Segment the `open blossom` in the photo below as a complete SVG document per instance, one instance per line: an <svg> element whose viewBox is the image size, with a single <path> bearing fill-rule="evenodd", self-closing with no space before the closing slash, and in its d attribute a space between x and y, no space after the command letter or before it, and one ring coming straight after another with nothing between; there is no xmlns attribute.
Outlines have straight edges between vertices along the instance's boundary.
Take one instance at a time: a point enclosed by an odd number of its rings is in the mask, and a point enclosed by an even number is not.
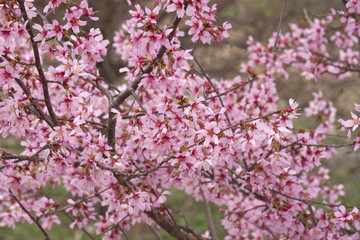
<svg viewBox="0 0 360 240"><path fill-rule="evenodd" d="M184 5L184 1L182 0L175 0L171 1L172 3L167 6L167 11L171 12L176 11L177 15L178 18L182 18L184 16L185 12Z"/></svg>
<svg viewBox="0 0 360 240"><path fill-rule="evenodd" d="M204 129L198 131L199 135L200 138L205 137L204 146L209 146L210 142L211 143L219 144L219 139L217 135L218 134L220 133L220 128L218 127L216 122L211 122L209 123L205 123L205 125Z"/></svg>
<svg viewBox="0 0 360 240"><path fill-rule="evenodd" d="M346 7L347 8L348 8L349 13L355 13L360 14L360 5L359 1L355 0L349 0L348 2L347 0Z"/></svg>
<svg viewBox="0 0 360 240"><path fill-rule="evenodd" d="M299 104L300 103L297 103L294 99L290 98L289 100L289 104L290 106L289 111L294 112L296 111Z"/></svg>
<svg viewBox="0 0 360 240"><path fill-rule="evenodd" d="M195 164L194 166L195 168L199 168L200 170L203 169L206 171L210 171L211 169L211 168L215 167L216 163L216 160L211 158L212 159L205 159L204 161L200 161Z"/></svg>
<svg viewBox="0 0 360 240"><path fill-rule="evenodd" d="M49 31L48 33L48 37L50 38L54 36L56 36L57 40L60 41L62 39L63 35L63 33L64 29L62 25L60 25L58 21L54 19L52 22L52 24L48 24L47 27Z"/></svg>
<svg viewBox="0 0 360 240"><path fill-rule="evenodd" d="M351 113L352 119L346 120L340 119L338 120L342 125L344 128L348 130L348 134L347 135L349 139L351 136L351 132L355 131L358 127L360 123L360 120L358 116L352 112Z"/></svg>
<svg viewBox="0 0 360 240"><path fill-rule="evenodd" d="M79 25L80 26L85 26L86 24L86 22L78 19L79 18L73 17L71 19L70 18L68 22L65 26L64 24L64 29L68 30L71 29L75 32L73 33L79 33L80 31Z"/></svg>
<svg viewBox="0 0 360 240"><path fill-rule="evenodd" d="M50 0L48 4L45 7L43 11L46 13L48 13L49 9L54 9L58 7L58 5L59 7L61 3L66 3L69 1L67 0Z"/></svg>
<svg viewBox="0 0 360 240"><path fill-rule="evenodd" d="M58 224L62 223L61 222L58 216L54 215L50 215L50 216L43 217L42 220L42 226L43 228L51 230L54 223Z"/></svg>
<svg viewBox="0 0 360 240"><path fill-rule="evenodd" d="M46 39L48 36L48 32L46 28L45 27L44 25L44 29L41 25L37 24L34 24L33 28L39 31L39 32L34 39L36 41L42 41L44 43Z"/></svg>
<svg viewBox="0 0 360 240"><path fill-rule="evenodd" d="M351 113L352 119L348 120L344 122L343 121L343 126L347 128L352 128L352 131L355 131L358 127L360 122L359 121L359 117L355 114L352 112Z"/></svg>
<svg viewBox="0 0 360 240"><path fill-rule="evenodd" d="M339 211L336 211L334 214L336 218L340 221L349 221L353 219L353 215L347 212L345 207L344 206L340 206L339 209Z"/></svg>

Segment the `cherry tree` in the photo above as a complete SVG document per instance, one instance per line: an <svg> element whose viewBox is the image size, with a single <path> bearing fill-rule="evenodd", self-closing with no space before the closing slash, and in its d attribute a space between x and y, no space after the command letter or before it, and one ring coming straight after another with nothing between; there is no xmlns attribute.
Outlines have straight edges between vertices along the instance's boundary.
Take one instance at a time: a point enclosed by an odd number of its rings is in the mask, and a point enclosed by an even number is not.
<svg viewBox="0 0 360 240"><path fill-rule="evenodd" d="M248 61L241 64L239 75L233 79L217 80L210 78L194 55L195 47L187 49L182 46L182 38L189 36L194 45L220 42L229 36L230 23L216 23L216 5L208 0L155 0L148 6L127 2L131 6L130 17L114 35L113 47L127 66L119 69L127 83L119 85L101 76L97 65L107 56L108 40L104 39L99 29L84 30L89 22L99 20L87 1L52 0L42 9L37 8L31 0L0 0L0 31L0 131L3 138L16 137L25 149L19 156L6 149L0 149L0 226L15 228L18 222L27 222L37 226L47 240L52 238L48 230L55 224L60 224L59 214L65 214L71 221L69 228L79 228L92 239L127 239L126 231L140 222L151 226L155 232L160 228L176 239L218 239L216 229L223 228L227 239L360 239L360 214L356 206L345 206L338 198L344 195L343 185L329 185L329 170L321 166L322 160L331 158L338 147L351 147L355 152L360 146L358 133L360 105L356 104L350 120L338 119L332 102L324 99L321 91L313 92L314 98L302 112L294 98L288 100L288 108L279 108L275 78L289 77L289 69L299 69L304 78L316 81L319 76L329 74L341 79L360 71L358 44L360 33L360 2L356 0L345 1L346 11L332 10L326 16L310 19L306 23L290 24L290 32L273 34L265 45L250 37L247 42ZM209 229L205 232L196 232L192 226L183 226L177 222L167 198L175 188L204 203ZM341 145L326 145L325 140L338 124L347 132L348 141ZM314 129L295 129L292 121L300 115L319 117L319 124ZM59 203L45 190L47 186L62 187L72 196L65 203ZM220 227L212 218L209 203L214 204L223 214ZM160 13L174 17L171 23L160 25L157 20ZM66 8L60 19L53 13L61 8Z"/></svg>

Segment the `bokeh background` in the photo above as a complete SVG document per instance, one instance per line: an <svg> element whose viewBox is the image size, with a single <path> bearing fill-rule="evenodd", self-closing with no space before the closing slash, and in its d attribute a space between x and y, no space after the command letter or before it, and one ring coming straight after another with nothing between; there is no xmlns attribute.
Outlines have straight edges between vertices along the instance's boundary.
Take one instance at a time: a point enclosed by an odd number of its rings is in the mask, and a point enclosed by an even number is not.
<svg viewBox="0 0 360 240"><path fill-rule="evenodd" d="M229 32L231 37L223 42L210 45L197 45L195 55L210 77L216 78L230 79L239 74L240 63L247 60L246 43L249 35L253 36L256 41L265 42L277 28L283 0L219 0L211 2L216 2L218 7L217 16L219 22L229 21L233 27ZM289 98L293 98L300 103L300 107L304 109L312 98L311 92L322 90L325 99L333 101L338 110L338 117L346 119L350 117L354 102L360 103L359 86L360 76L356 74L349 78L340 80L327 75L320 78L317 82L304 80L298 71L294 70L288 80L278 76L276 82L280 97L279 104L285 106ZM323 164L331 170L331 182L335 184L344 183L346 196L343 200L346 204L360 206L360 163L359 154L355 153L350 148L338 149L338 153L333 159L324 161ZM112 42L114 31L119 29L124 21L130 17L128 12L130 8L125 0L89 0L89 5L93 7L100 19L99 21L90 23L88 28L100 28L105 38ZM288 24L303 21L305 12L311 19L328 13L331 8L340 9L345 9L343 0L291 0L287 2L281 29L283 33L288 30ZM198 202L179 191L175 191L169 198L168 204L179 222L184 225L189 224L198 232L203 232L208 228L203 203ZM110 44L108 48L109 54L103 63L99 64L101 75L108 79L116 84L122 83L122 77L117 70L125 65ZM36 227L20 223L16 229L9 229L0 227L0 240L43 239L42 235ZM89 239L82 231L77 229L70 231L68 227L70 221L61 215L62 225L55 225L49 233L53 240L62 239ZM156 239L150 228L144 225L138 225L127 233L130 239L143 240ZM0 140L0 145L16 153L20 153L19 140L8 138ZM50 194L60 203L65 203L69 196L63 189L47 187ZM316 127L316 119L301 117L296 122L297 127ZM221 214L217 209L212 206L212 211L217 227L220 240L224 234L220 224ZM173 16L165 14L159 18L161 25L169 25ZM345 133L340 136L329 139L332 143L340 144L346 142ZM184 48L192 48L193 44L189 39L182 39ZM135 1L133 3L140 2L144 5L152 6L152 0ZM38 1L34 3L42 9L48 1ZM172 239L160 230L156 230L166 239ZM55 14L60 16L63 10L59 9ZM188 26L182 25L184 30Z"/></svg>

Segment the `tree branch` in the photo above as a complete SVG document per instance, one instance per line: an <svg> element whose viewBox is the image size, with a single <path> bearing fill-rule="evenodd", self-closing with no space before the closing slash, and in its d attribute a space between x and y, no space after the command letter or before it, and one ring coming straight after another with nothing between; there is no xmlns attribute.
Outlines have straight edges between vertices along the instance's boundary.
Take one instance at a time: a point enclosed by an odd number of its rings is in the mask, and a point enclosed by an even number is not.
<svg viewBox="0 0 360 240"><path fill-rule="evenodd" d="M153 220L169 234L175 238L179 240L187 240L191 239L187 234L180 230L179 226L175 223L166 217L162 215L159 211L152 209L151 211L145 212L149 217Z"/></svg>
<svg viewBox="0 0 360 240"><path fill-rule="evenodd" d="M226 109L224 104L221 98L220 94L217 89L216 87L208 76L198 60L197 60L195 56L193 56L194 60L200 68L201 72L210 84L214 90L219 100L222 107ZM232 125L229 117L226 110L225 111L225 116L228 122L229 126L231 126ZM235 132L234 128L231 127L231 129L233 133Z"/></svg>
<svg viewBox="0 0 360 240"><path fill-rule="evenodd" d="M212 238L212 240L218 240L216 233L215 226L211 213L211 209L209 203L206 198L202 190L201 191L202 197L203 199L206 212L206 216L209 224L209 228L210 234Z"/></svg>
<svg viewBox="0 0 360 240"><path fill-rule="evenodd" d="M56 214L56 213L64 211L69 208L77 205L83 202L95 197L99 197L101 193L102 193L112 188L112 186L108 187L106 187L106 188L90 196L85 197L77 201L73 204L70 204L63 207L57 209L51 212L45 214L46 216Z"/></svg>
<svg viewBox="0 0 360 240"><path fill-rule="evenodd" d="M127 89L117 96L116 96L114 100L110 102L109 107L108 132L108 144L112 149L115 153L115 135L116 115L112 111L112 109L115 109L121 104L132 94L132 90L136 91L141 81L144 74L150 73L153 69L153 65L161 61L162 58L167 48L163 45L160 49L154 62L149 64L146 68L132 83ZM171 41L174 36L178 26L182 18L175 17L171 25L172 31L169 35L167 40ZM184 2L184 11L186 11L189 1Z"/></svg>
<svg viewBox="0 0 360 240"><path fill-rule="evenodd" d="M151 225L148 226L155 236L157 240L163 240L163 239L160 234L156 231L155 227L154 227Z"/></svg>
<svg viewBox="0 0 360 240"><path fill-rule="evenodd" d="M281 29L282 21L285 8L286 4L286 0L283 0L283 3L280 17L278 26L277 33L274 45L272 49L273 52L277 51L276 50L277 43L278 39Z"/></svg>
<svg viewBox="0 0 360 240"><path fill-rule="evenodd" d="M24 92L29 100L31 104L35 109L36 110L38 115L52 128L54 127L54 125L49 117L44 113L42 109L38 104L34 98L32 97L30 92L26 87L22 80L25 76L25 75L26 74L22 75L20 79L16 78L15 79L15 80Z"/></svg>
<svg viewBox="0 0 360 240"><path fill-rule="evenodd" d="M27 22L26 27L26 29L30 36L30 42L31 40L34 55L36 68L38 72L41 82L44 95L44 97L45 103L52 121L53 125L58 125L58 122L54 111L51 102L48 88L47 83L46 77L45 77L41 62L39 51L37 44L34 40L35 35L34 34L32 30L31 23L28 17L25 6L24 5L24 0L17 0L18 4L19 2L19 7L21 11L24 21Z"/></svg>
<svg viewBox="0 0 360 240"><path fill-rule="evenodd" d="M3 155L0 156L0 159L6 160L17 159L17 160L12 162L12 163L16 163L24 161L29 161L29 162L37 160L40 153L46 149L58 144L59 143L49 143L44 146L39 150L37 152L30 156L20 155L15 155L10 153L3 149L0 149L0 150L4 152ZM0 166L0 170L1 170L6 167L6 165L1 167Z"/></svg>
<svg viewBox="0 0 360 240"><path fill-rule="evenodd" d="M12 198L18 203L20 207L32 220L38 227L41 231L45 237L45 240L51 240L51 239L47 233L41 225L38 220L35 219L30 213L22 204L19 200L13 193L10 188L9 190L8 190Z"/></svg>
<svg viewBox="0 0 360 240"><path fill-rule="evenodd" d="M236 86L220 94L217 94L213 96L205 98L205 100L209 100L220 97L221 96L227 95L228 94L244 86L245 85L250 83L254 81L255 79L256 81L256 77L252 76L248 79L249 80Z"/></svg>

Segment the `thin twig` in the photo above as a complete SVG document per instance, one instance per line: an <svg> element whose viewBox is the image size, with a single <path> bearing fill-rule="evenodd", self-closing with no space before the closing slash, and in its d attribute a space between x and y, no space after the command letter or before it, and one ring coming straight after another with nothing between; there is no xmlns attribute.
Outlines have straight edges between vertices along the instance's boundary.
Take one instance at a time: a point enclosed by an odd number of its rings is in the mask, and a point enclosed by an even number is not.
<svg viewBox="0 0 360 240"><path fill-rule="evenodd" d="M270 191L274 193L276 193L290 199L297 201L302 202L306 204L319 205L331 207L336 207L343 206L349 209L353 209L355 207L353 206L338 204L331 204L317 201L304 199L299 198L287 195L277 190L271 189L267 189ZM257 192L254 192L250 189L246 189L246 192L244 189L240 189L241 192L246 195L254 195L255 198L262 201L267 202L266 198L264 196ZM241 186L241 185L237 180L232 177L230 178L232 179L234 184Z"/></svg>
<svg viewBox="0 0 360 240"><path fill-rule="evenodd" d="M93 240L97 240L96 237L95 237L91 234L84 228L81 228L81 230ZM68 213L64 211L62 213L71 220L74 221L75 219ZM47 198L51 199L51 196L42 188L41 187L42 194L44 194Z"/></svg>
<svg viewBox="0 0 360 240"><path fill-rule="evenodd" d="M227 130L237 126L240 125L248 123L254 121L261 119L266 118L272 115L281 113L281 110L277 110L279 111L275 111L268 114L264 115L254 118L251 119L238 122L222 130L221 130L219 134Z"/></svg>
<svg viewBox="0 0 360 240"><path fill-rule="evenodd" d="M130 238L123 228L119 226L120 227L118 227L123 234L123 236L124 236L126 240L130 240Z"/></svg>
<svg viewBox="0 0 360 240"><path fill-rule="evenodd" d="M248 81L247 81L236 86L222 93L214 95L214 96L209 97L205 98L205 100L209 100L220 97L221 96L227 95L228 94L244 86L245 85L250 83L254 81L255 79L256 81L256 77L252 76L251 76Z"/></svg>
<svg viewBox="0 0 360 240"><path fill-rule="evenodd" d="M146 115L146 111L137 95L134 90L135 89L130 89L130 90L136 101L139 105L143 112L145 112Z"/></svg>
<svg viewBox="0 0 360 240"><path fill-rule="evenodd" d="M306 8L303 9L304 16L309 25L312 24L312 21L309 16Z"/></svg>
<svg viewBox="0 0 360 240"><path fill-rule="evenodd" d="M172 155L166 158L161 162L160 163L160 164L155 167L139 173L128 173L127 180L129 180L136 177L146 176L152 172L156 171L161 168L165 168L162 166L170 160L176 157L173 155Z"/></svg>
<svg viewBox="0 0 360 240"><path fill-rule="evenodd" d="M90 233L83 227L80 229L82 231L93 240L97 240L97 238L95 237ZM63 212L71 221L75 221L75 219L68 213L63 211Z"/></svg>
<svg viewBox="0 0 360 240"><path fill-rule="evenodd" d="M119 226L123 220L125 220L128 216L129 218L129 214L128 214L121 219L114 225L108 228L104 231L101 233L97 235L97 237L102 235L106 233L107 232L111 231L116 228L119 227Z"/></svg>
<svg viewBox="0 0 360 240"><path fill-rule="evenodd" d="M106 126L105 124L92 121L86 120L85 122L88 124L92 125L96 125L97 127L106 128L107 128L107 124ZM74 120L75 119L62 118L58 118L58 120L62 121L66 121L73 122Z"/></svg>
<svg viewBox="0 0 360 240"><path fill-rule="evenodd" d="M275 239L279 239L268 226L264 225L264 224L260 226L261 225L259 225L254 222L253 222L246 218L244 218L246 221L258 228L262 230L265 230L270 233L274 240Z"/></svg>
<svg viewBox="0 0 360 240"><path fill-rule="evenodd" d="M119 95L121 92L107 80L105 78L95 74L96 73L93 73L89 71L86 70L84 71L90 74L98 79L102 80L103 81L111 88L118 92Z"/></svg>
<svg viewBox="0 0 360 240"><path fill-rule="evenodd" d="M222 100L219 92L218 91L216 87L208 76L204 69L203 68L200 63L196 58L197 57L193 56L194 60L200 68L201 72L210 84L214 90L217 95L219 100L222 107L225 108L225 113L224 113L230 127L232 125L229 117L224 104ZM234 133L236 131L231 127L232 132Z"/></svg>
<svg viewBox="0 0 360 240"><path fill-rule="evenodd" d="M283 0L283 2L280 18L278 26L277 33L274 45L272 49L273 52L276 52L276 48L278 40L279 35L281 30L282 21L285 8L286 2L286 0Z"/></svg>
<svg viewBox="0 0 360 240"><path fill-rule="evenodd" d="M206 198L202 189L201 188L201 192L204 203L206 213L206 217L208 221L209 225L209 229L212 240L218 240L216 232L215 226L211 213L211 211L209 203Z"/></svg>
<svg viewBox="0 0 360 240"><path fill-rule="evenodd" d="M220 96L224 96L244 86L245 85L250 83L257 79L255 78L257 77L251 76L248 81L242 83L222 93L209 97L205 98L205 100L200 102L204 103L209 100L216 98L219 98ZM122 115L122 119L131 119L139 117L144 116L148 113L146 112L138 112L138 113L131 115L127 114L123 116ZM191 104L186 104L184 105L179 107L179 108L183 108L191 106ZM157 114L156 110L154 113L155 114ZM128 114L130 111L129 109Z"/></svg>
<svg viewBox="0 0 360 240"><path fill-rule="evenodd" d="M131 115L128 115L122 116L122 119L131 119L139 117L144 116L148 113L145 112L139 112L139 113Z"/></svg>
<svg viewBox="0 0 360 240"><path fill-rule="evenodd" d="M283 196L289 199L291 199L297 201L302 202L306 204L327 206L330 207L338 207L343 206L349 209L353 209L355 207L353 206L338 204L333 204L325 203L317 201L310 200L298 198L291 196L285 194L281 192L276 190L270 189L270 191L271 191L278 194Z"/></svg>
<svg viewBox="0 0 360 240"><path fill-rule="evenodd" d="M260 205L258 205L251 208L245 210L241 212L241 215L242 217L247 213L253 210L260 208L266 208L264 209L268 208L268 206L264 204Z"/></svg>
<svg viewBox="0 0 360 240"><path fill-rule="evenodd" d="M10 188L9 190L8 190L12 198L14 198L14 200L18 203L20 207L32 220L38 227L41 231L45 237L46 240L51 240L51 239L47 233L41 225L38 220L35 219L30 213L22 204L19 200L13 193Z"/></svg>
<svg viewBox="0 0 360 240"><path fill-rule="evenodd" d="M99 197L100 194L112 188L111 185L110 187L106 187L106 188L94 194L87 197L85 197L79 200L72 204L67 205L63 207L57 209L51 212L45 214L46 216L56 214L56 213L64 211L69 208L77 205L83 202L95 197Z"/></svg>
<svg viewBox="0 0 360 240"><path fill-rule="evenodd" d="M325 148L340 148L344 147L351 146L355 145L355 142L351 143L347 143L338 145L333 145L317 144L311 144L299 143L295 143L295 145L304 146L314 147Z"/></svg>
<svg viewBox="0 0 360 240"><path fill-rule="evenodd" d="M155 236L157 240L163 240L163 239L160 234L156 231L155 227L151 226L153 225L148 225L148 226Z"/></svg>

